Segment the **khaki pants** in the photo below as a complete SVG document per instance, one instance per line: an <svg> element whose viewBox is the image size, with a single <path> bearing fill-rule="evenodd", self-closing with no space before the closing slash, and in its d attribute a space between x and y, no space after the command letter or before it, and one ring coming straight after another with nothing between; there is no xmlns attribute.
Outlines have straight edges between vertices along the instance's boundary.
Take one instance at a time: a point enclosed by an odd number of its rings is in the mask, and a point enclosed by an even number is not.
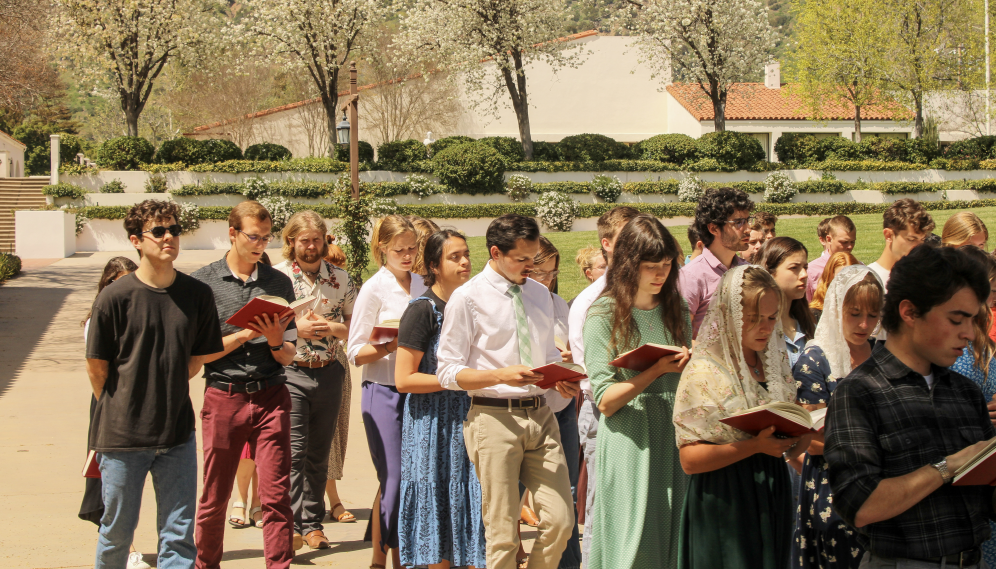
<svg viewBox="0 0 996 569"><path fill-rule="evenodd" d="M558 424L553 412L546 406L533 410L511 410L492 407L472 406L464 423L464 439L470 459L474 464L482 489L482 514L487 542L486 557L488 569L514 569L519 542L517 532L520 513L518 484L520 480L532 493L536 512L540 520L537 537L529 556L529 569L555 569L570 538L575 517L567 464L562 448Z"/></svg>

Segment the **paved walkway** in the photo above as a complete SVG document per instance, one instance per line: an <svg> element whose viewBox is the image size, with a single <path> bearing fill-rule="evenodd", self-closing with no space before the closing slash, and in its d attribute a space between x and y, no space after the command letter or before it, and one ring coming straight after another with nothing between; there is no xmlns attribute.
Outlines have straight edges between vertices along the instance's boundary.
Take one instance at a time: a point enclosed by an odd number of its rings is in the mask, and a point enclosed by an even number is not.
<svg viewBox="0 0 996 569"><path fill-rule="evenodd" d="M97 527L77 518L84 482L79 473L85 456L90 388L85 371L83 333L80 324L88 312L102 268L115 253L82 253L57 261L30 261L21 275L0 287L0 505L0 568L46 568L93 567ZM355 370L349 443L344 478L338 486L341 499L360 521L352 524L326 524L326 532L334 547L323 551L300 550L294 565L353 568L369 566L370 548L362 540L372 501L377 488L375 471L369 458L359 408L358 374ZM226 525L224 568L263 568L261 531L253 528L236 530ZM146 485L135 545L148 563L155 565L156 539L155 499L150 476ZM183 251L178 259L177 268L187 274L221 257L219 251ZM199 413L204 385L203 379L191 380L191 394L195 410ZM534 531L523 531L523 538L533 538Z"/></svg>

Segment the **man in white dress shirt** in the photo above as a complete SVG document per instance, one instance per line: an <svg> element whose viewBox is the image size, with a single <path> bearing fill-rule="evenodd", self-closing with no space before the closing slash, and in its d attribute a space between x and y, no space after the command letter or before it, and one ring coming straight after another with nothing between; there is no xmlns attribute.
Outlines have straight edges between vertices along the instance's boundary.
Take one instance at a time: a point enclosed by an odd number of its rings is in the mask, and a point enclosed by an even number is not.
<svg viewBox="0 0 996 569"><path fill-rule="evenodd" d="M595 486L595 453L599 413L593 399L589 380L582 380L581 387L585 393L585 399L578 416L578 427L581 450L586 461L588 478L585 500L585 533L586 539L582 540L582 565L586 567L592 526L591 507L593 501ZM569 342L574 361L584 365L583 327L588 309L604 290L606 285L606 277L604 273L573 300L568 320ZM629 221L640 213L636 208L625 206L617 206L604 214L597 220L597 229L602 251L608 265L606 273L611 269L612 255L616 236Z"/></svg>
<svg viewBox="0 0 996 569"><path fill-rule="evenodd" d="M454 292L446 306L439 347L437 376L442 388L467 391L474 401L464 424L465 444L482 486L482 514L487 540L486 560L488 569L515 569L518 546L519 480L532 492L540 522L528 565L533 569L555 569L573 529L574 516L570 482L556 418L545 402L546 390L533 385L543 377L529 370L562 360L554 339L554 307L548 288L529 278L539 246L539 229L534 219L509 213L493 221L485 234L490 260L484 270ZM565 397L577 394L577 386L560 382L556 387Z"/></svg>

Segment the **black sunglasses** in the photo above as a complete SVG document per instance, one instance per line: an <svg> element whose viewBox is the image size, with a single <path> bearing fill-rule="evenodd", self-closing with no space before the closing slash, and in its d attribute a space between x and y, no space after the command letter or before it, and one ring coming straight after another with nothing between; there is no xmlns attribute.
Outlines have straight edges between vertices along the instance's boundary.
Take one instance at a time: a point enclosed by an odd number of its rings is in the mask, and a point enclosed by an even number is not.
<svg viewBox="0 0 996 569"><path fill-rule="evenodd" d="M154 238L159 239L163 238L168 230L173 237L179 237L182 232L182 227L178 224L174 224L169 226L157 226L147 231L144 231L143 234L147 233L151 233Z"/></svg>

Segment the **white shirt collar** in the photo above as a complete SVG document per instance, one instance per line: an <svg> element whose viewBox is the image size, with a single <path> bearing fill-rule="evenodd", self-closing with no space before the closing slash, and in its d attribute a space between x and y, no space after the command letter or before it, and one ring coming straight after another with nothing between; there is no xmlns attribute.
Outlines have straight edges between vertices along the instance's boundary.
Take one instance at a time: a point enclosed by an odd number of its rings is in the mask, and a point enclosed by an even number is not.
<svg viewBox="0 0 996 569"><path fill-rule="evenodd" d="M258 262L255 266L253 271L249 277L245 282L247 284L252 282L256 280L258 276ZM236 279L241 280L241 278L236 274L234 270L231 269L230 265L228 265L226 260L226 266L228 266L232 274Z"/></svg>
<svg viewBox="0 0 996 569"><path fill-rule="evenodd" d="M495 270L489 261L481 273L484 279L497 289L500 292L507 293L510 287L517 286ZM517 285L521 288L525 285Z"/></svg>

